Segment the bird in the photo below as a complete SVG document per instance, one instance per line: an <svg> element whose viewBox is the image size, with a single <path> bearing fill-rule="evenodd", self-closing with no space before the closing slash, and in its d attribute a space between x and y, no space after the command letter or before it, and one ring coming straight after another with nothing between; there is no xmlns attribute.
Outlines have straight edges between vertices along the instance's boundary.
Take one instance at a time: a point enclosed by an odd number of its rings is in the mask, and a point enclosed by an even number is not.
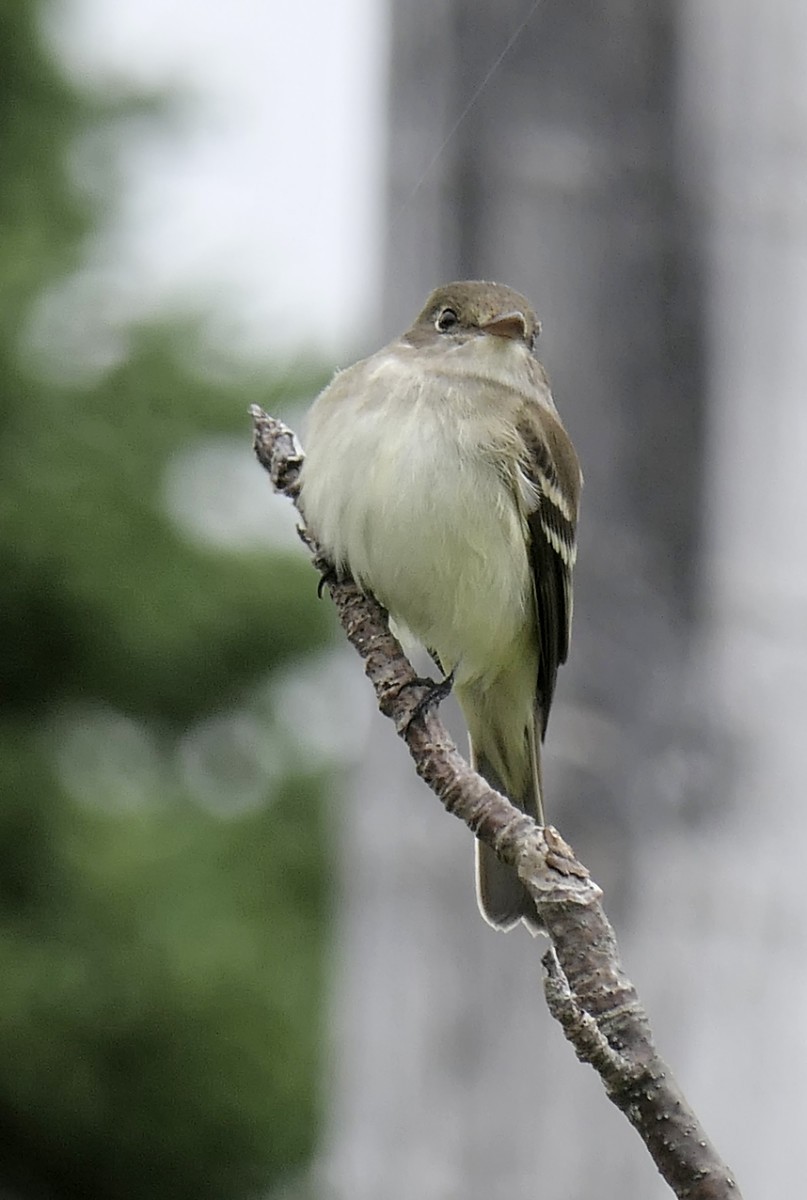
<svg viewBox="0 0 807 1200"><path fill-rule="evenodd" d="M557 412L547 374L535 351L541 326L527 298L508 286L487 281L458 281L435 288L409 330L377 352L338 373L313 402L308 418L299 502L304 519L338 576L348 575L386 608L395 632L426 647L452 686L468 729L471 764L488 783L541 825L546 824L540 757L559 668L568 655L573 609L573 573L582 476L577 454ZM477 899L482 916L496 929L508 930L523 922L534 931L541 927L533 902L513 869L500 861L489 846L476 842Z"/></svg>

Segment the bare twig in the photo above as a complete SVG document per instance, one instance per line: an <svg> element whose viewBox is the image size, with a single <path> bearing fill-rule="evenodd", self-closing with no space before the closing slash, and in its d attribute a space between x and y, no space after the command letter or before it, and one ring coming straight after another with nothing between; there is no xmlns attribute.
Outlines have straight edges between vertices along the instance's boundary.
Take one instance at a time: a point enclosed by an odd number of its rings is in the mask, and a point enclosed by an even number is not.
<svg viewBox="0 0 807 1200"><path fill-rule="evenodd" d="M655 1048L647 1016L621 965L615 935L600 903L602 892L553 827L541 828L493 789L465 763L436 712L414 715L429 688L417 676L389 629L385 610L350 580L336 580L327 560L308 530L300 530L327 584L345 633L363 660L383 714L390 718L408 747L418 772L448 810L460 819L505 862L515 868L533 898L553 945L543 957L545 994L548 1006L581 1060L590 1063L600 1075L608 1095L637 1130L674 1195L687 1200L741 1200L740 1191ZM255 452L277 489L297 502L303 454L291 429L252 406Z"/></svg>

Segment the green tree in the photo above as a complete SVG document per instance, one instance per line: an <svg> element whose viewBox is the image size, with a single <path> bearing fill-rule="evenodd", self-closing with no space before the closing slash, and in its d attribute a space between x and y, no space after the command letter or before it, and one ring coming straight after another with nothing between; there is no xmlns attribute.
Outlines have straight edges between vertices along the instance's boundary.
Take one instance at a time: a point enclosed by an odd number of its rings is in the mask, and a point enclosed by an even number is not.
<svg viewBox="0 0 807 1200"><path fill-rule="evenodd" d="M188 333L164 328L134 329L126 358L88 386L53 385L22 345L31 311L43 289L73 272L101 209L72 187L66 164L74 141L108 115L65 80L40 34L42 0L6 0L0 9L0 109L3 161L0 191L0 979L0 1182L23 1196L222 1198L251 1195L304 1166L314 1142L327 881L319 779L295 770L258 687L272 669L323 643L328 627L306 563L286 556L279 571L268 553L223 553L188 542L167 513L160 494L166 466L190 438L234 434L248 440L247 403L274 396L271 380L221 386L187 370ZM266 732L266 802L225 821L194 801L180 750L200 721L253 705L253 742ZM93 796L81 796L81 770L94 782ZM227 788L227 765L208 784ZM238 778L238 754L228 768Z"/></svg>

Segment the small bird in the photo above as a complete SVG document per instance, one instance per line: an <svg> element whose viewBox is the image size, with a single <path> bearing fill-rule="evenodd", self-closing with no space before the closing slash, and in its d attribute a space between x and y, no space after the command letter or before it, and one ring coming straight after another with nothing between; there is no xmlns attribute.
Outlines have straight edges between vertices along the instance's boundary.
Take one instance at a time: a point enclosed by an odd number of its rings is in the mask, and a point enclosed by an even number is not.
<svg viewBox="0 0 807 1200"><path fill-rule="evenodd" d="M375 354L338 373L314 402L309 418L300 497L304 519L338 573L347 573L387 609L396 631L428 648L452 684L469 731L472 764L494 788L544 825L540 758L559 665L567 659L572 615L572 584L581 478L576 452L558 416L547 376L534 350L541 327L526 298L508 287L490 282L462 281L436 288L408 332ZM534 905L516 875L485 845L477 842L477 895L481 913L494 928L509 929L523 919L528 926L539 927Z"/></svg>

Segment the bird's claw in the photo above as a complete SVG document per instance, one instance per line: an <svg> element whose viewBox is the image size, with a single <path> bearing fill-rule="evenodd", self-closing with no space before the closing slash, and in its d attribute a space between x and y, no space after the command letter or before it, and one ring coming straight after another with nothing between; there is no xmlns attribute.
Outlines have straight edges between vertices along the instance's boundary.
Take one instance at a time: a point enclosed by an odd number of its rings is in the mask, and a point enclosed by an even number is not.
<svg viewBox="0 0 807 1200"><path fill-rule="evenodd" d="M321 576L317 586L317 595L318 599L322 598L324 588L330 584L338 582L339 578L335 568L332 564L324 564L320 567L321 571Z"/></svg>
<svg viewBox="0 0 807 1200"><path fill-rule="evenodd" d="M415 721L438 707L446 699L453 689L455 673L453 669L445 678L438 682L428 678L418 678L415 682L415 686L424 686L427 690L423 696L417 702L407 723L407 728Z"/></svg>

